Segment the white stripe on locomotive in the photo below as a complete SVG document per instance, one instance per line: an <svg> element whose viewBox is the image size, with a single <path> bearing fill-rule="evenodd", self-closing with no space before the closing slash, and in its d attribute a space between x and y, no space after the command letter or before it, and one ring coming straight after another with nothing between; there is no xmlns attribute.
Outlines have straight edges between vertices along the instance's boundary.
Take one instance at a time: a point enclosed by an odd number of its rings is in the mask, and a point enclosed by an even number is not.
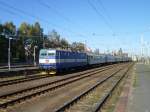
<svg viewBox="0 0 150 112"><path fill-rule="evenodd" d="M60 63L69 62L67 63L72 62L86 62L88 60L84 59L39 59L39 63L45 64L48 63L46 64L51 63L57 63L55 62Z"/></svg>

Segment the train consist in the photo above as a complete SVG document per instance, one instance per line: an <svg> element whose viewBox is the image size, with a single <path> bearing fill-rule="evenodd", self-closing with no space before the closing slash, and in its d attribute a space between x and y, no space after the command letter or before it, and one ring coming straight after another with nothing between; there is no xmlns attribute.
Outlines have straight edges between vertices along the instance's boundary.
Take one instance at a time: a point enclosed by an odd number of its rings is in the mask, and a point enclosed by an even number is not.
<svg viewBox="0 0 150 112"><path fill-rule="evenodd" d="M39 59L39 67L40 69L48 71L50 74L54 74L59 71L61 71L65 69L75 68L78 67L82 67L94 65L98 64L113 63L126 62L131 61L131 58L123 56L115 56L108 54L102 54L98 55L91 53L76 52L72 51L59 50L51 49L42 49L40 50Z"/></svg>

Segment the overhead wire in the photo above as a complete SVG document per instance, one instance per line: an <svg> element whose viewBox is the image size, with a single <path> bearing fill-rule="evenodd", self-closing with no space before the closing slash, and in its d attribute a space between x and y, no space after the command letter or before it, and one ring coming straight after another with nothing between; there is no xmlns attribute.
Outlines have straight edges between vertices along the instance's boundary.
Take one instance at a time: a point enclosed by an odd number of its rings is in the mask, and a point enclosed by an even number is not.
<svg viewBox="0 0 150 112"><path fill-rule="evenodd" d="M101 5L101 7L105 13L105 14L109 20L110 21L112 21L111 17L104 5L102 1L101 0L97 0L97 1L99 5L100 7Z"/></svg>
<svg viewBox="0 0 150 112"><path fill-rule="evenodd" d="M107 10L103 4L102 0L97 0L98 5L103 9L105 15L109 21L110 24L112 20ZM113 29L112 25L111 24L112 30L113 35L112 33L112 35L114 39L115 40L114 43L115 45L115 41L117 41L118 40L117 37L118 33L117 35L116 33Z"/></svg>
<svg viewBox="0 0 150 112"><path fill-rule="evenodd" d="M45 2L43 1L45 0L37 0L37 1L40 5L53 11L54 12L60 17L70 24L74 25L75 23L75 21L71 21L70 18L69 18L62 13L56 9L54 8L50 5ZM84 36L86 35L80 34L80 36ZM81 26L80 24L79 28Z"/></svg>
<svg viewBox="0 0 150 112"><path fill-rule="evenodd" d="M4 7L4 5L2 4L0 4L0 11L3 11L11 15L16 17L16 16L20 18L25 18L20 14L18 13L13 10L14 11L7 9L9 8Z"/></svg>
<svg viewBox="0 0 150 112"><path fill-rule="evenodd" d="M0 9L12 15L16 14L16 13L7 9L1 7Z"/></svg>
<svg viewBox="0 0 150 112"><path fill-rule="evenodd" d="M63 14L59 12L59 11L55 9L51 6L46 3L42 0L37 0L38 3L42 6L54 11L55 13L56 14L62 18L66 21L70 23L72 23L70 19Z"/></svg>
<svg viewBox="0 0 150 112"><path fill-rule="evenodd" d="M40 18L33 15L23 10L17 8L13 6L6 3L7 2L0 1L0 5L2 5L11 9L13 9L10 11L15 11L21 13L21 14L29 17L34 19L38 19L44 22L49 23L48 21L41 19ZM51 25L54 25L55 27L55 25L51 23Z"/></svg>
<svg viewBox="0 0 150 112"><path fill-rule="evenodd" d="M2 5L11 9L13 9L13 12L15 9L15 11L27 16L34 19L37 19L44 22L45 23L47 23L60 29L64 29L62 30L67 31L77 34L79 36L83 36L83 35L75 33L75 32L69 29L63 27L55 24L46 20L46 19L41 18L31 14L23 10L17 8L3 1L0 1L0 5ZM12 10L11 11L12 13Z"/></svg>
<svg viewBox="0 0 150 112"><path fill-rule="evenodd" d="M103 14L100 13L100 12L93 3L89 0L87 0L88 2L88 3L93 10L103 21L106 25L111 31L112 33L113 31L111 24L109 24L109 23L103 15Z"/></svg>

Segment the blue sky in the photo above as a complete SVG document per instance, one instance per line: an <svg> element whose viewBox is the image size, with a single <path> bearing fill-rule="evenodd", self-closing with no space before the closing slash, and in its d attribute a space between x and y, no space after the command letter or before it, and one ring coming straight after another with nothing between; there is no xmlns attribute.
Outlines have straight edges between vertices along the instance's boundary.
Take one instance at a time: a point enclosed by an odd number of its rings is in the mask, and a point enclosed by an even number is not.
<svg viewBox="0 0 150 112"><path fill-rule="evenodd" d="M98 48L103 52L109 50L109 51L116 50L120 48L127 52L139 54L140 52L140 38L142 34L145 42L150 43L150 37L149 39L150 31L150 13L149 15L150 7L150 0L6 0L0 0L0 22L3 23L7 21L13 21L18 27L22 21L23 22L34 23L35 21L39 21L41 25L44 29L45 34L54 29L60 33L62 37L64 37L71 42L76 41L86 42L88 46L93 49ZM10 6L16 7L15 8L23 10L23 12L19 12ZM97 9L93 10L93 5ZM4 3L8 3L5 6ZM98 11L97 14L96 10Z"/></svg>

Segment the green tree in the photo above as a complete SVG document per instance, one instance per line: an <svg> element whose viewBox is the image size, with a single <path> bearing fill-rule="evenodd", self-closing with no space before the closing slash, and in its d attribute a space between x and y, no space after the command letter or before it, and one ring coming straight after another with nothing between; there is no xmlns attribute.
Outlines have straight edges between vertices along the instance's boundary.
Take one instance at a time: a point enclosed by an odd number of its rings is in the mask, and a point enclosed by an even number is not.
<svg viewBox="0 0 150 112"><path fill-rule="evenodd" d="M24 60L25 58L27 63L29 57L26 50L25 49L25 45L26 41L28 38L30 34L30 27L31 27L28 23L24 22L22 23L21 24L18 29L18 32L19 40L17 44L18 46L18 52L21 52L17 55L19 55L20 59Z"/></svg>
<svg viewBox="0 0 150 112"><path fill-rule="evenodd" d="M68 41L64 38L62 38L60 42L61 44L61 48L64 49L68 49L69 47L70 46Z"/></svg>
<svg viewBox="0 0 150 112"><path fill-rule="evenodd" d="M32 26L33 32L34 37L35 36L33 40L34 40L36 45L37 45L40 49L43 42L43 30L38 22L37 22Z"/></svg>
<svg viewBox="0 0 150 112"><path fill-rule="evenodd" d="M26 56L26 60L28 60L32 61L33 59L34 46L38 46L38 49L42 48L43 38L43 30L38 22L37 22L33 25L28 24L24 22L24 23L21 24L19 28L19 31L20 37L24 44L25 52ZM37 51L37 55L38 57L38 53Z"/></svg>
<svg viewBox="0 0 150 112"><path fill-rule="evenodd" d="M16 31L16 26L12 23L14 22L8 22L4 23L3 27L4 33L9 35L12 34L10 35L15 35Z"/></svg>
<svg viewBox="0 0 150 112"><path fill-rule="evenodd" d="M7 57L8 53L8 38L6 38L6 34L7 35L10 37L15 39L15 37L10 35L15 35L16 33L16 26L12 23L14 22L7 22L2 25L0 25L0 33L4 35L1 35L0 38L0 50L1 48L0 53L0 61L3 62L7 62L8 56ZM16 46L15 45L16 41L12 40L11 41L11 59L14 57L16 57L16 52L15 49L16 51Z"/></svg>
<svg viewBox="0 0 150 112"><path fill-rule="evenodd" d="M6 38L5 37L5 36L0 35L0 63L5 63L7 60L7 53L8 43ZM4 27L2 26L4 25L0 24L0 34L4 33L3 32Z"/></svg>
<svg viewBox="0 0 150 112"><path fill-rule="evenodd" d="M21 24L18 29L19 35L20 36L25 36L29 35L30 31L29 33L30 27L30 25L25 22L21 23Z"/></svg>
<svg viewBox="0 0 150 112"><path fill-rule="evenodd" d="M0 35L3 31L3 26L4 25L0 24Z"/></svg>
<svg viewBox="0 0 150 112"><path fill-rule="evenodd" d="M85 45L83 43L79 42L73 42L71 45L71 49L74 51L78 51L83 52L85 51Z"/></svg>
<svg viewBox="0 0 150 112"><path fill-rule="evenodd" d="M55 30L51 30L53 31L49 34L48 39L49 40L48 45L49 48L61 48L60 36Z"/></svg>
<svg viewBox="0 0 150 112"><path fill-rule="evenodd" d="M43 30L38 22L37 22L33 25L28 24L25 22L24 22L20 25L19 30L19 34L21 38L22 36L24 40L31 39L33 44L35 45L36 43L38 45L42 43L43 39L42 36L43 38Z"/></svg>

